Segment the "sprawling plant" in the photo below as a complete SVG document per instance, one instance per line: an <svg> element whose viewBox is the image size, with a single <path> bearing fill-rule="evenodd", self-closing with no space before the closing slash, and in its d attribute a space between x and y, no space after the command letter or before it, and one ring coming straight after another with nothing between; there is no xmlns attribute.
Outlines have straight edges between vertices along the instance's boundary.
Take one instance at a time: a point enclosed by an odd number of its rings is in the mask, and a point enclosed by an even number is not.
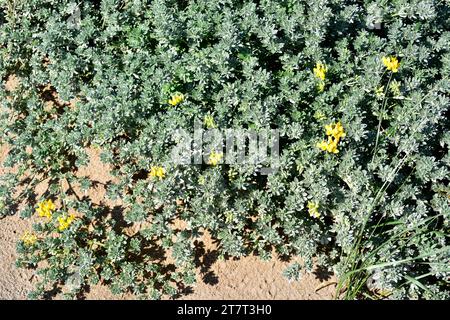
<svg viewBox="0 0 450 320"><path fill-rule="evenodd" d="M0 13L0 71L4 82L14 76L18 83L13 89L1 90L0 140L10 148L5 164L14 168L0 178L0 215L14 214L22 203L22 217L35 217L34 228L18 242L18 266L37 268L41 279L31 296L35 298L60 291L74 298L89 285L101 281L117 293L128 291L147 298L178 294L195 280L195 243L206 229L217 240L220 255L238 257L255 253L265 260L272 256L301 257L284 274L298 280L301 269L311 271L315 263L334 271L340 280L338 288L348 298L449 298L450 158L450 2L434 0L351 1L325 0L246 1L114 0L72 2L67 0L3 0ZM264 176L260 164L227 163L220 147L206 151L205 161L181 164L173 161L173 148L180 142L175 133L180 129L190 132L199 121L205 129L260 131L278 129L280 155L276 170ZM108 199L120 201L121 205L112 209L75 194L73 188L88 190L97 183L76 173L89 163L86 149L100 148L102 161L110 166L114 179L107 185ZM36 199L35 186L44 180L50 186L42 198Z"/></svg>

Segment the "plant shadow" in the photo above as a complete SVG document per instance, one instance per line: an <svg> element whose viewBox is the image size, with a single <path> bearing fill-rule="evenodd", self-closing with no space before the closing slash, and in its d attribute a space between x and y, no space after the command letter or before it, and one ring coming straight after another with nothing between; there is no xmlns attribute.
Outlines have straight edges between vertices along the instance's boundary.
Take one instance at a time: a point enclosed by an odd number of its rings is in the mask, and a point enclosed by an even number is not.
<svg viewBox="0 0 450 320"><path fill-rule="evenodd" d="M313 272L313 273L317 279L321 281L321 282L330 280L333 275L333 273L326 268L322 266L316 266L316 267Z"/></svg>
<svg viewBox="0 0 450 320"><path fill-rule="evenodd" d="M217 250L206 249L204 242L196 240L194 243L195 247L195 265L199 270L202 280L205 284L212 285L217 285L219 281L218 276L211 269L212 265L218 260L219 254Z"/></svg>

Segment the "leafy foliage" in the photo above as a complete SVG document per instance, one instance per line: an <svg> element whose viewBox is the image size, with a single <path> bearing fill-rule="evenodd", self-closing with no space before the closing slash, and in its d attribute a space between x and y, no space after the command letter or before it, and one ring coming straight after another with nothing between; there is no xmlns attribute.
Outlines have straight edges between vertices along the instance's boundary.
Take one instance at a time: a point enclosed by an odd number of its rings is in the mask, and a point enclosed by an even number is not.
<svg viewBox="0 0 450 320"><path fill-rule="evenodd" d="M55 235L54 220L35 224L38 240L32 245L18 244L20 266L38 267L42 280L31 297L39 297L65 284L68 296L75 297L86 285L102 281L109 284L114 293L130 291L145 297L157 298L162 294L178 294L181 285L193 283L194 242L206 228L219 243L221 255L242 256L254 253L268 259L274 251L281 256L301 256L303 263L290 266L285 275L296 280L301 269L311 271L314 260L338 274L350 297L449 298L450 144L449 121L450 59L450 7L448 1L421 0L407 1L268 0L254 1L111 0L74 2L67 0L5 0L0 10L0 72L4 81L12 74L19 78L19 85L14 91L1 90L0 138L10 149L5 164L17 169L0 177L0 215L14 214L18 203L27 201L23 216L33 215L33 190L40 181L47 180L51 184L45 198L61 199L61 214L69 207L79 214L69 228ZM280 129L280 168L274 175L261 176L253 165L174 165L170 157L175 129L192 130L195 119L202 121L207 116L217 128ZM60 187L64 181L87 190L94 183L75 174L87 162L86 147L102 148L102 161L111 165L116 181L108 186L108 197L122 200L125 228L111 212L86 198L77 199ZM325 152L316 146L325 136L325 126L340 121L347 135L339 141L338 153ZM397 57L401 64L396 73L384 67L382 57ZM169 250L174 269L152 253ZM152 167L164 168L156 179L147 176ZM187 223L182 231L172 226L177 219ZM308 203L312 203L315 210L314 215L308 214ZM136 227L137 232L129 233L127 227ZM182 93L182 99L167 102Z"/></svg>

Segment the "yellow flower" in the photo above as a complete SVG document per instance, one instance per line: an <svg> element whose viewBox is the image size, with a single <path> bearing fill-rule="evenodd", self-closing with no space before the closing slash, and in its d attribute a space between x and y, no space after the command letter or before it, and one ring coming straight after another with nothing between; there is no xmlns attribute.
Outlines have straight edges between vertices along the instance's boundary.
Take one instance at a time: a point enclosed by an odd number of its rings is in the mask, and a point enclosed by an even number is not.
<svg viewBox="0 0 450 320"><path fill-rule="evenodd" d="M67 216L58 217L57 219L59 224L58 229L59 231L63 231L68 228L75 219L75 215L73 214L71 214Z"/></svg>
<svg viewBox="0 0 450 320"><path fill-rule="evenodd" d="M30 246L36 243L38 238L37 237L36 235L28 231L23 234L23 235L20 239L22 240L25 245Z"/></svg>
<svg viewBox="0 0 450 320"><path fill-rule="evenodd" d="M208 129L212 129L217 127L216 122L215 124L214 118L210 115L206 115L204 118L204 123Z"/></svg>
<svg viewBox="0 0 450 320"><path fill-rule="evenodd" d="M322 151L326 151L328 147L328 143L324 140L322 142L318 143L317 142L317 147L321 149Z"/></svg>
<svg viewBox="0 0 450 320"><path fill-rule="evenodd" d="M333 126L335 125L331 124L328 124L330 125L325 125L326 133L326 135L330 136L331 134L332 136L333 130Z"/></svg>
<svg viewBox="0 0 450 320"><path fill-rule="evenodd" d="M337 146L340 140L346 136L346 134L342 125L340 122L338 122L334 124L330 124L325 126L326 134L328 137L328 141L323 141L315 145L323 151L327 151L327 152L336 154L339 153Z"/></svg>
<svg viewBox="0 0 450 320"><path fill-rule="evenodd" d="M339 142L340 139L345 137L346 135L346 134L342 125L340 122L340 121L335 124L333 129L332 132L332 136Z"/></svg>
<svg viewBox="0 0 450 320"><path fill-rule="evenodd" d="M50 198L49 200L45 200L39 203L38 202L38 207L36 210L36 211L40 217L47 217L49 220L52 216L52 210L53 212L56 208L56 207Z"/></svg>
<svg viewBox="0 0 450 320"><path fill-rule="evenodd" d="M215 166L220 162L223 157L223 153L218 153L214 150L210 153L209 157L208 164Z"/></svg>
<svg viewBox="0 0 450 320"><path fill-rule="evenodd" d="M164 177L165 179L165 174L166 172L164 168L160 166L152 166L150 170L149 176L152 177L158 177L161 181Z"/></svg>
<svg viewBox="0 0 450 320"><path fill-rule="evenodd" d="M326 151L330 153L335 153L333 154L339 153L339 150L337 148L337 140L332 137L328 137L328 141L323 140L322 142L316 144L317 148L321 149L322 151Z"/></svg>
<svg viewBox="0 0 450 320"><path fill-rule="evenodd" d="M331 138L333 137L329 137L326 151L330 153L334 153L335 154L339 153L339 149L338 151L337 146L338 140L336 139Z"/></svg>
<svg viewBox="0 0 450 320"><path fill-rule="evenodd" d="M317 202L313 202L309 201L307 205L308 209L308 212L310 216L316 218L320 218L320 212L318 211L319 207L319 204Z"/></svg>
<svg viewBox="0 0 450 320"><path fill-rule="evenodd" d="M180 93L175 93L177 94L172 95L171 99L168 100L168 103L173 106L175 106L179 104L184 101L185 98L184 95Z"/></svg>
<svg viewBox="0 0 450 320"><path fill-rule="evenodd" d="M397 58L392 56L388 57L382 57L382 61L383 63L389 71L391 71L394 73L398 72L398 70L400 66L400 64Z"/></svg>
<svg viewBox="0 0 450 320"><path fill-rule="evenodd" d="M323 81L324 81L326 77L327 67L322 63L317 61L316 66L313 70L315 76L319 79Z"/></svg>

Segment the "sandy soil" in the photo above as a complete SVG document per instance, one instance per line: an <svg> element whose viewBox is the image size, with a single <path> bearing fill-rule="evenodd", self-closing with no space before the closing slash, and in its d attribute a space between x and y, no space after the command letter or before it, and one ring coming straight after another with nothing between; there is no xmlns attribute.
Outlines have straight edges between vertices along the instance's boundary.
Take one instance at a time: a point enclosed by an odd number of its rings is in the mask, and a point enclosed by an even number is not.
<svg viewBox="0 0 450 320"><path fill-rule="evenodd" d="M282 272L288 263L274 259L264 262L257 257L251 256L235 260L217 260L214 244L209 237L204 237L203 242L205 253L200 259L197 275L197 284L185 293L180 299L333 299L334 285L325 286L324 288L317 289L335 280L332 276L317 271L311 274L304 274L302 280L290 283L282 276ZM16 242L25 231L30 229L32 221L22 219L16 215L0 219L0 299L26 299L26 293L32 289L35 277L33 271L15 268L16 251L15 250ZM111 179L108 173L109 169L99 160L99 152L95 150L89 150L90 162L88 166L79 170L78 174L100 182L87 193L94 203L101 204L116 205L106 201L104 197L105 191L103 184L107 184ZM113 296L107 287L99 285L89 289L85 295L85 299L134 299L132 295ZM7 148L0 145L0 175L6 172L1 165L7 153ZM37 187L36 194L41 194L46 188L45 183ZM7 90L12 90L14 86L10 80L7 84Z"/></svg>

